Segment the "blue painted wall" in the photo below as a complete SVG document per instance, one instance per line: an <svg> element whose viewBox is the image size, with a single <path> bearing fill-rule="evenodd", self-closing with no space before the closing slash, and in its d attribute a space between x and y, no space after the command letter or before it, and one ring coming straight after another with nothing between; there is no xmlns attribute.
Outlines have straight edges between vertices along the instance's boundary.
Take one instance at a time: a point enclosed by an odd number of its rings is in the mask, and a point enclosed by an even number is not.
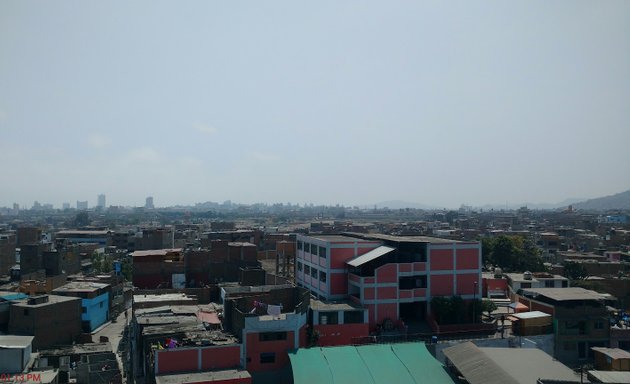
<svg viewBox="0 0 630 384"><path fill-rule="evenodd" d="M108 320L109 314L109 293L106 292L92 299L82 299L82 321L89 322L89 332L93 331L102 325Z"/></svg>

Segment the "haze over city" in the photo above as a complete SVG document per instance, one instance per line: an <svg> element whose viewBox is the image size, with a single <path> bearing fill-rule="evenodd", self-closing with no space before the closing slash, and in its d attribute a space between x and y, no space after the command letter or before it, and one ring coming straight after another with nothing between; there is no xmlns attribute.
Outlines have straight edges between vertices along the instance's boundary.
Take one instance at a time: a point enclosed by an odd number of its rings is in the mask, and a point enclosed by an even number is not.
<svg viewBox="0 0 630 384"><path fill-rule="evenodd" d="M589 198L613 194L630 188L630 161L627 150L630 134L630 1L442 2L323 1L315 5L288 1L211 3L205 2L43 2L34 7L29 2L5 1L0 6L0 161L4 169L0 205L71 202L88 199L93 206L98 193L106 193L108 205L143 205L146 196L155 196L156 205L192 204L205 201L272 202L360 205L395 199L441 207L526 202L559 202L569 198Z"/></svg>

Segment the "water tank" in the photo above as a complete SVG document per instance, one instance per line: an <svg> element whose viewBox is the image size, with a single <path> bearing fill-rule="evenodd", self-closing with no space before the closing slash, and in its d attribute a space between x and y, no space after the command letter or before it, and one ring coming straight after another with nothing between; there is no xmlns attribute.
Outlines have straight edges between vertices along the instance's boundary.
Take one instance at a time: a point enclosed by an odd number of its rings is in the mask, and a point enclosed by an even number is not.
<svg viewBox="0 0 630 384"><path fill-rule="evenodd" d="M497 266L494 270L494 276L495 278L499 278L502 277L502 269L498 267Z"/></svg>
<svg viewBox="0 0 630 384"><path fill-rule="evenodd" d="M532 280L532 273L528 271L527 271L525 272L524 272L523 276L524 280Z"/></svg>

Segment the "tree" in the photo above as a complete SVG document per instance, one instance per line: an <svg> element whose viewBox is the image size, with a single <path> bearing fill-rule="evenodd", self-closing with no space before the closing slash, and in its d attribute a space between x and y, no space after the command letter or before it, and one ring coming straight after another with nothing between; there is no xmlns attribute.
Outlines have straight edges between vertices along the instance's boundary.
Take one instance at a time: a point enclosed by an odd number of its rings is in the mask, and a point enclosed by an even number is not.
<svg viewBox="0 0 630 384"><path fill-rule="evenodd" d="M481 304L482 310L483 311L488 312L488 316L490 316L493 311L497 309L497 306L495 302L491 300L483 300Z"/></svg>
<svg viewBox="0 0 630 384"><path fill-rule="evenodd" d="M533 271L531 272L546 271L539 250L530 239L525 239L519 236L500 236L494 239L482 239L482 252L484 264L497 266L509 271Z"/></svg>

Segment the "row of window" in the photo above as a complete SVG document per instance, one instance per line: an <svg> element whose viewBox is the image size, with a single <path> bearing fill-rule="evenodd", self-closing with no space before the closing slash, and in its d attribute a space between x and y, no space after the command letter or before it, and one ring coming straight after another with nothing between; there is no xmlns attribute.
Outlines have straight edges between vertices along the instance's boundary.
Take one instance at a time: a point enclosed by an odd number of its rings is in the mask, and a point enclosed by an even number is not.
<svg viewBox="0 0 630 384"><path fill-rule="evenodd" d="M313 278L317 278L319 274L319 279L322 283L327 281L327 277L326 272L322 271L319 271L315 268L305 264L303 265L301 261L300 263L298 260L297 265L297 269L299 272L304 271L305 275L309 275Z"/></svg>
<svg viewBox="0 0 630 384"><path fill-rule="evenodd" d="M304 250L304 252L307 252L319 257L326 258L327 256L326 248L321 246L300 241L299 242L298 240L297 245L298 250Z"/></svg>

